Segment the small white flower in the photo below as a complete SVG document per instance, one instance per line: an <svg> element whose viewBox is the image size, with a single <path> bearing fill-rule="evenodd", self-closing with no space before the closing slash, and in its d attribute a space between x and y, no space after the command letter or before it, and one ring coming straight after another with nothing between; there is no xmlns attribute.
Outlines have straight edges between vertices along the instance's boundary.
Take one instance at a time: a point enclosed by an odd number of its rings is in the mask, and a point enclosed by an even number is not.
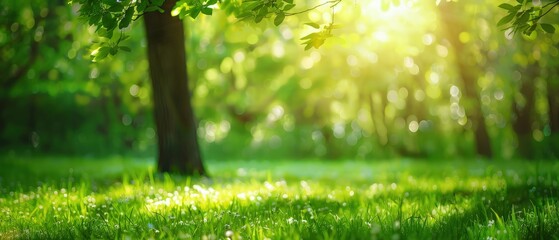
<svg viewBox="0 0 559 240"><path fill-rule="evenodd" d="M289 217L291 218L287 219L287 223L290 224L292 224L296 222L297 220L296 221L293 217Z"/></svg>

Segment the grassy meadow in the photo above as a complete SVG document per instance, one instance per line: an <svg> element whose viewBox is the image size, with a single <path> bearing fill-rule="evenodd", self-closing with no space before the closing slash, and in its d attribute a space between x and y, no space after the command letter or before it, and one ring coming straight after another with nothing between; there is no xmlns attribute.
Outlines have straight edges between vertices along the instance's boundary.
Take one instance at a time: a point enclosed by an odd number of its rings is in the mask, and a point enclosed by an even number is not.
<svg viewBox="0 0 559 240"><path fill-rule="evenodd" d="M210 161L206 163L212 178L202 178L154 174L153 161L123 158L87 159L4 156L0 162L0 239L267 239L559 239L559 187L559 162L454 160L419 160L405 159L368 162L356 161L322 162L317 160L297 161Z"/></svg>

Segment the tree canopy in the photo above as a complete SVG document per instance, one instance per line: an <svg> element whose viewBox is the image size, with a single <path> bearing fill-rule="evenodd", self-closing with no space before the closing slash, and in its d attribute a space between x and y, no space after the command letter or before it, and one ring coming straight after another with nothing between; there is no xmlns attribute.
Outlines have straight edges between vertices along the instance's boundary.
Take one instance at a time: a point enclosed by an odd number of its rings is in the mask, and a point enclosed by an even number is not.
<svg viewBox="0 0 559 240"><path fill-rule="evenodd" d="M96 32L102 39L91 53L95 62L110 55L114 55L119 51L131 51L129 47L121 46L121 42L129 37L125 34L125 29L129 27L132 22L138 19L146 13L156 11L163 12L162 5L166 0L147 0L133 1L129 0L119 1L107 0L103 1L81 0L70 0L71 4L80 4L79 12L89 25L96 26ZM188 17L195 19L201 14L206 15L212 15L214 9L218 8L227 14L233 16L242 21L250 21L258 23L265 19L272 19L275 26L280 25L288 17L308 12L320 7L330 7L334 12L334 7L343 1L341 0L334 0L321 3L311 7L299 9L293 0L276 0L268 1L250 0L246 1L228 0L181 0L176 2L170 14L181 19ZM317 48L321 46L327 38L332 36L332 30L336 28L333 17L330 22L322 25L314 22L305 23L316 30L302 38L307 49L312 47Z"/></svg>

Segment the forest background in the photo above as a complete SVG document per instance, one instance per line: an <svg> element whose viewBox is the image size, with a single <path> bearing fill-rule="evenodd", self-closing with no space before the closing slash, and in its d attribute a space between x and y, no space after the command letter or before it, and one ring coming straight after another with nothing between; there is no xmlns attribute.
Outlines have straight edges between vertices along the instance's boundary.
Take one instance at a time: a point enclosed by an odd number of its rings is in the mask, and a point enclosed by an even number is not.
<svg viewBox="0 0 559 240"><path fill-rule="evenodd" d="M288 17L277 27L273 27L273 19L266 19L260 24L246 23L215 10L212 17L202 15L185 21L186 41L190 86L198 129L198 135L204 159L382 159L400 157L422 158L473 157L497 158L556 159L559 154L559 91L558 34L535 31L530 36L514 35L495 24L507 13L498 7L499 1L477 1L463 1L442 7L428 1L377 2L358 3L344 1L333 10L327 7ZM91 48L95 30L78 17L78 7L62 1L33 1L8 1L0 12L0 70L3 74L0 81L0 149L7 154L52 154L92 157L115 155L153 157L157 149L144 31L140 26L126 29L130 37L123 44L128 51L92 63ZM315 28L306 22L330 23L334 17L338 28L322 47L305 51L302 38ZM142 21L134 21L131 25L141 25ZM548 16L552 24L554 16Z"/></svg>

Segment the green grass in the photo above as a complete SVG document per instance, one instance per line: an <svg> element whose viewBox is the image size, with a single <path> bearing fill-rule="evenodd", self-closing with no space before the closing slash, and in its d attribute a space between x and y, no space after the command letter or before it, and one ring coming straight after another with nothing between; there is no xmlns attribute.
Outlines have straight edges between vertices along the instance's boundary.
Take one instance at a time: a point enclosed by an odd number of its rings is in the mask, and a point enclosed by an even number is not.
<svg viewBox="0 0 559 240"><path fill-rule="evenodd" d="M420 161L403 159L392 161L358 162L353 161L327 162L314 161L208 162L207 166L213 177L209 179L153 174L153 163L147 160L133 160L119 158L99 159L44 158L21 158L4 156L0 161L0 239L130 239L147 238L194 239L492 239L559 239L559 187L559 162L488 162L473 160Z"/></svg>

